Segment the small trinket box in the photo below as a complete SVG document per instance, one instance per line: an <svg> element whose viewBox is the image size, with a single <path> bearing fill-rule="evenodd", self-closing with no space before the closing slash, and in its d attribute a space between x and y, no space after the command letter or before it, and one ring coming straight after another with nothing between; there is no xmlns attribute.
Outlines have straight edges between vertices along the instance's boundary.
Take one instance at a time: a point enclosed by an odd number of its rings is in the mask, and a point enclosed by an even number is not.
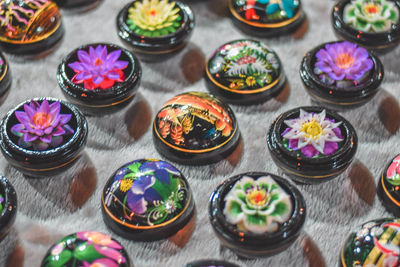
<svg viewBox="0 0 400 267"><path fill-rule="evenodd" d="M60 240L52 246L42 260L41 267L51 267L55 266L72 267L84 266L113 267L134 267L127 252L119 242L107 235L99 232L88 231L84 231L69 235Z"/></svg>
<svg viewBox="0 0 400 267"><path fill-rule="evenodd" d="M176 96L165 103L157 114L153 124L153 140L156 148L160 154L171 160L182 164L195 165L208 164L217 162L225 158L232 153L239 143L240 135L236 119L230 107L214 96L201 92L188 92Z"/></svg>
<svg viewBox="0 0 400 267"><path fill-rule="evenodd" d="M101 0L54 0L55 3L62 8L70 9L73 10L83 11L88 10L98 5Z"/></svg>
<svg viewBox="0 0 400 267"><path fill-rule="evenodd" d="M153 241L167 238L175 234L185 226L193 216L195 212L195 205L189 185L186 179L180 171L170 164L166 162L153 159L140 159L126 164L117 170L110 178L105 185L102 196L102 209L104 221L109 228L122 237L133 240L142 241Z"/></svg>
<svg viewBox="0 0 400 267"><path fill-rule="evenodd" d="M237 175L221 183L215 191L211 195L209 207L209 218L214 231L222 244L232 250L240 256L249 258L270 256L278 253L289 247L298 237L305 221L306 213L305 201L298 189L291 183L281 177L267 173L259 172L251 172Z"/></svg>
<svg viewBox="0 0 400 267"><path fill-rule="evenodd" d="M0 102L7 93L9 90L12 82L12 78L11 73L8 62L4 55L1 52L0 54Z"/></svg>
<svg viewBox="0 0 400 267"><path fill-rule="evenodd" d="M60 41L64 33L62 25L61 15L57 6L53 1L47 0L10 0L2 2L1 11L6 14L0 17L0 21L3 20L0 24L0 50L7 53L22 55L28 55L41 54L48 51Z"/></svg>
<svg viewBox="0 0 400 267"><path fill-rule="evenodd" d="M386 209L396 216L396 217L400 217L400 155L397 155L386 167L383 171L380 179L379 180L377 193Z"/></svg>
<svg viewBox="0 0 400 267"><path fill-rule="evenodd" d="M300 75L307 91L313 99L322 105L334 109L342 109L358 107L364 104L375 96L379 89L384 76L383 66L379 58L364 48L357 45L357 44L345 41L337 41L320 45L307 53L303 59L300 70Z"/></svg>
<svg viewBox="0 0 400 267"><path fill-rule="evenodd" d="M334 7L332 13L332 25L335 32L340 38L356 43L369 49L384 52L394 48L400 41L400 1L396 0L340 0Z"/></svg>
<svg viewBox="0 0 400 267"><path fill-rule="evenodd" d="M272 124L267 135L267 144L272 158L277 165L289 176L297 182L309 184L313 184L327 181L339 175L349 166L353 159L357 149L358 139L355 131L352 125L344 118L333 111L327 110L321 107L300 107L288 111L280 115Z"/></svg>
<svg viewBox="0 0 400 267"><path fill-rule="evenodd" d="M303 23L306 17L302 9L301 0L295 0L274 1L264 0L228 0L229 9L233 22L239 29L248 34L263 37L268 37L288 34L296 31Z"/></svg>
<svg viewBox="0 0 400 267"><path fill-rule="evenodd" d="M400 235L400 219L386 218L384 219L373 220L363 224L357 231L351 233L345 242L341 250L339 267L366 266L400 266L399 255L400 247L399 243Z"/></svg>
<svg viewBox="0 0 400 267"><path fill-rule="evenodd" d="M173 55L184 47L187 43L193 30L195 23L193 11L188 5L178 1L168 0L164 1L154 0L135 0L124 7L118 15L117 20L118 35L125 43L132 47L133 51L143 60L159 60Z"/></svg>
<svg viewBox="0 0 400 267"><path fill-rule="evenodd" d="M261 103L278 94L284 87L286 80L280 60L278 56L274 51L258 41L245 39L228 42L217 49L206 64L206 80L209 91L228 103L243 105Z"/></svg>
<svg viewBox="0 0 400 267"><path fill-rule="evenodd" d="M4 177L0 175L0 240L2 240L9 232L11 228L14 223L16 217L17 207L17 195L15 190L8 180Z"/></svg>
<svg viewBox="0 0 400 267"><path fill-rule="evenodd" d="M141 81L141 67L137 58L129 51L116 45L110 44L102 44L101 43L84 45L74 50L64 58L58 68L57 74L57 78L59 85L67 99L73 103L87 115L98 116L102 116L119 110L129 104L135 96Z"/></svg>
<svg viewBox="0 0 400 267"><path fill-rule="evenodd" d="M186 264L184 267L240 267L237 265L226 261L218 260L200 260L192 262Z"/></svg>
<svg viewBox="0 0 400 267"><path fill-rule="evenodd" d="M88 131L88 126L85 118L79 110L71 104L64 101L45 97L47 98L36 98L23 102L7 113L0 126L0 149L9 164L27 176L40 177L54 175L63 171L71 166L77 159L80 155L86 143Z"/></svg>

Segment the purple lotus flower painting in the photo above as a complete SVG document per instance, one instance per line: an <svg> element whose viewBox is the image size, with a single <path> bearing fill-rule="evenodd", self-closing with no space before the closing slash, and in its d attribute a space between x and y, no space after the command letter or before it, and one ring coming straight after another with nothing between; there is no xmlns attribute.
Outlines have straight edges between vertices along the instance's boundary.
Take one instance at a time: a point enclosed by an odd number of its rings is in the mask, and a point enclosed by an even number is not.
<svg viewBox="0 0 400 267"><path fill-rule="evenodd" d="M28 104L24 104L24 111L15 111L15 116L19 123L12 126L11 131L13 134L19 137L18 145L24 148L33 148L33 150L45 150L51 148L57 147L63 143L65 136L71 135L75 132L68 123L71 120L72 114L60 114L61 105L59 101L55 101L51 104L45 99L40 104L36 101L32 101Z"/></svg>
<svg viewBox="0 0 400 267"><path fill-rule="evenodd" d="M368 51L364 48L350 42L345 41L345 42L334 43L325 45L325 48L320 49L316 54L316 60L314 68L314 73L318 75L321 81L330 85L335 85L338 87L346 87L349 83L355 85L359 84L366 78L373 67L374 63L370 57Z"/></svg>
<svg viewBox="0 0 400 267"><path fill-rule="evenodd" d="M293 119L283 121L288 127L282 132L283 142L289 151L295 151L300 150L303 155L309 158L311 158L323 155L330 155L336 152L339 148L339 143L343 141L343 137L339 127L342 122L335 122L335 120L327 118L325 109L320 114L313 113L309 113L301 109L300 110L300 117Z"/></svg>
<svg viewBox="0 0 400 267"><path fill-rule="evenodd" d="M129 62L127 61L119 60L122 51L118 49L108 53L106 45L99 45L95 48L89 45L89 52L82 50L78 50L77 53L78 61L67 64L76 73L71 80L74 84L83 84L84 88L89 90L100 89L108 89L114 86L115 82L124 82L126 77L123 71L128 66Z"/></svg>

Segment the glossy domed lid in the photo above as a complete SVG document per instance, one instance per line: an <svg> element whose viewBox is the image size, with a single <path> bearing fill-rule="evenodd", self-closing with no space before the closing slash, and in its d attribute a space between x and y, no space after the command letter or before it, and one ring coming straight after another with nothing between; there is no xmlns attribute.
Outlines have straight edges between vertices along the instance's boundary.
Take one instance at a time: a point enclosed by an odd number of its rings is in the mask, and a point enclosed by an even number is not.
<svg viewBox="0 0 400 267"><path fill-rule="evenodd" d="M20 44L28 44L41 41L47 38L55 32L61 25L61 15L57 6L55 3L49 0L0 0L0 41L5 43Z"/></svg>
<svg viewBox="0 0 400 267"><path fill-rule="evenodd" d="M265 91L277 85L281 78L282 70L280 61L276 53L265 45L258 41L242 39L230 42L225 44L216 50L212 57L209 60L206 67L207 77L216 85L221 89L238 94L252 94Z"/></svg>
<svg viewBox="0 0 400 267"><path fill-rule="evenodd" d="M231 12L235 18L247 24L261 28L277 28L285 26L293 22L299 17L301 12L300 8L301 4L299 0L272 1L266 0L229 0L229 7Z"/></svg>
<svg viewBox="0 0 400 267"><path fill-rule="evenodd" d="M166 162L152 159L140 159L126 164L116 171L107 183L103 192L103 208L107 216L123 226L135 229L150 229L166 225L176 220L187 210L192 198L188 183L180 171L173 166Z"/></svg>
<svg viewBox="0 0 400 267"><path fill-rule="evenodd" d="M200 153L212 151L227 144L234 136L238 130L236 120L231 109L220 100L206 93L200 92L188 92L174 97L164 104L162 108L158 113L154 122L154 130L156 137L162 141L165 145L175 150L191 153Z"/></svg>
<svg viewBox="0 0 400 267"><path fill-rule="evenodd" d="M400 215L400 153L389 163L383 172L378 186L378 194L381 198L386 208L395 215L398 216Z"/></svg>
<svg viewBox="0 0 400 267"><path fill-rule="evenodd" d="M351 233L344 245L341 252L341 261L342 267L363 266L399 266L399 255L400 247L399 243L400 219L388 219L381 219L368 222L362 225L362 227L355 232Z"/></svg>
<svg viewBox="0 0 400 267"><path fill-rule="evenodd" d="M78 232L65 237L51 247L43 259L41 267L47 267L62 266L66 267L89 266L125 267L131 267L132 265L126 251L119 242L113 239L109 236L105 234L97 232L83 231L85 232Z"/></svg>

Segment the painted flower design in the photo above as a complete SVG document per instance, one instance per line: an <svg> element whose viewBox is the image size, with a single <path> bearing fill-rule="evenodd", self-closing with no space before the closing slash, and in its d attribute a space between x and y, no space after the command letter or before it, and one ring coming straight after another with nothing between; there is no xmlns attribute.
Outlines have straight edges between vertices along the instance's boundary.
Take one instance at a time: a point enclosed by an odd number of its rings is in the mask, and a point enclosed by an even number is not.
<svg viewBox="0 0 400 267"><path fill-rule="evenodd" d="M341 42L339 43L326 44L324 48L320 49L316 54L316 60L314 73L318 75L322 82L329 84L334 84L335 82L348 81L356 85L362 81L368 75L374 64L369 56L369 52L364 48L360 47L353 43L347 42ZM338 82L336 85L340 85Z"/></svg>
<svg viewBox="0 0 400 267"><path fill-rule="evenodd" d="M396 186L400 185L400 155L398 155L392 162L387 170L386 175L386 180L391 184L395 186Z"/></svg>
<svg viewBox="0 0 400 267"><path fill-rule="evenodd" d="M4 67L4 62L3 58L0 57L0 73L1 73Z"/></svg>
<svg viewBox="0 0 400 267"><path fill-rule="evenodd" d="M106 45L99 45L95 48L90 45L88 53L84 50L78 50L77 55L79 61L67 64L76 73L71 80L74 84L83 84L84 88L89 90L100 89L109 89L117 82L121 82L125 81L125 75L123 71L128 65L128 61L119 60L122 51L118 49L108 53Z"/></svg>
<svg viewBox="0 0 400 267"><path fill-rule="evenodd" d="M393 1L389 0L354 0L345 6L343 14L343 18L345 23L360 31L372 33L377 33L387 31L389 31L393 24L397 24L399 21L399 11L397 7Z"/></svg>
<svg viewBox="0 0 400 267"><path fill-rule="evenodd" d="M109 236L98 232L85 231L83 232L79 232L64 238L52 247L47 256L44 260L42 266L49 267L71 266L72 267L112 267L127 266L129 259L125 258L123 247Z"/></svg>
<svg viewBox="0 0 400 267"><path fill-rule="evenodd" d="M71 120L72 114L60 114L60 110L61 106L59 101L55 101L50 104L45 98L40 105L37 101L32 101L28 104L24 104L24 111L15 111L15 115L19 123L12 126L11 131L13 134L19 137L18 145L25 148L33 147L34 150L45 150L51 147L56 147L60 145L64 142L64 136L71 135L75 132L67 123Z"/></svg>
<svg viewBox="0 0 400 267"><path fill-rule="evenodd" d="M257 15L254 7L257 2L265 6L265 11L267 15L277 18L290 18L294 17L296 10L298 6L298 2L294 0L246 0L246 10L245 15L246 19L251 20L259 20L260 16ZM236 2L244 2L240 0Z"/></svg>
<svg viewBox="0 0 400 267"><path fill-rule="evenodd" d="M286 144L288 149L293 151L300 150L303 155L310 158L320 155L329 155L334 153L338 150L340 141L343 141L343 136L339 127L342 122L336 122L326 117L326 111L324 110L318 114L312 112L310 113L300 109L300 117L293 119L285 120L284 123L288 126L282 134L284 144Z"/></svg>
<svg viewBox="0 0 400 267"><path fill-rule="evenodd" d="M180 177L181 173L174 167L166 162L152 159L145 159L132 162L118 170L114 177L113 182L106 194L105 199L105 205L111 209L117 202L119 211L122 204L123 218L131 220L138 220L146 225L152 225L160 223L166 220L176 212L183 208L182 203L185 199L187 191Z"/></svg>
<svg viewBox="0 0 400 267"><path fill-rule="evenodd" d="M232 224L237 225L240 230L256 233L275 232L278 228L280 223L284 223L291 217L293 206L289 195L269 176L263 176L255 180L249 176L245 176L237 181L229 192L225 197L225 207L223 212L228 222Z"/></svg>
<svg viewBox="0 0 400 267"><path fill-rule="evenodd" d="M174 1L164 0L143 0L141 1L136 1L129 9L127 23L130 29L134 31L137 34L152 37L158 37L167 35L176 32L181 25L182 17L179 15L180 9Z"/></svg>
<svg viewBox="0 0 400 267"><path fill-rule="evenodd" d="M241 40L237 41L231 42L219 48L210 60L208 65L210 73L217 81L227 86L231 89L240 90L256 89L261 88L273 82L279 76L280 68L279 60L276 54L266 46L258 42L247 40Z"/></svg>

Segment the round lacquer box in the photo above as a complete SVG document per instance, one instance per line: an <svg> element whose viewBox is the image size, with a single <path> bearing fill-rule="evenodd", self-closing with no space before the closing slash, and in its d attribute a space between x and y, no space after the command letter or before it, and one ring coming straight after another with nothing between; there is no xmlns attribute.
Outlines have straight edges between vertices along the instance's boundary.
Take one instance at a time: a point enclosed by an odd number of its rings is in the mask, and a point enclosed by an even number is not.
<svg viewBox="0 0 400 267"><path fill-rule="evenodd" d="M218 260L200 260L192 262L185 264L184 267L240 267L237 265L226 261Z"/></svg>
<svg viewBox="0 0 400 267"><path fill-rule="evenodd" d="M59 85L67 99L73 103L87 115L100 116L117 111L129 104L135 96L141 81L141 67L137 58L129 51L116 45L97 43L82 46L74 50L63 59L57 70L57 78Z"/></svg>
<svg viewBox="0 0 400 267"><path fill-rule="evenodd" d="M117 16L117 26L118 34L122 41L131 46L133 51L143 60L159 60L173 55L184 47L187 43L193 30L195 23L193 11L189 6L181 2L169 0L164 1L154 0L135 0L124 7Z"/></svg>
<svg viewBox="0 0 400 267"><path fill-rule="evenodd" d="M56 0L53 2L56 2L58 6L59 6L62 8L74 10L79 11L85 11L95 7L103 0Z"/></svg>
<svg viewBox="0 0 400 267"><path fill-rule="evenodd" d="M383 219L377 219L365 223L354 232L351 233L345 242L341 250L339 264L340 267L364 266L400 266L399 255L400 247L399 243L400 235L400 220L392 218L385 218Z"/></svg>
<svg viewBox="0 0 400 267"><path fill-rule="evenodd" d="M15 190L8 180L4 177L0 175L0 240L2 240L9 232L11 228L14 223L16 217L17 207L17 195Z"/></svg>
<svg viewBox="0 0 400 267"><path fill-rule="evenodd" d="M396 217L400 217L400 155L397 155L393 160L388 163L383 171L381 176L379 180L377 193L386 209L396 216Z"/></svg>
<svg viewBox="0 0 400 267"><path fill-rule="evenodd" d="M4 55L1 52L0 54L0 103L4 96L5 97L11 86L12 80L11 72L9 66L8 62Z"/></svg>
<svg viewBox="0 0 400 267"><path fill-rule="evenodd" d="M327 181L339 175L349 166L353 159L357 149L358 140L357 135L352 125L344 118L333 111L327 110L321 107L300 107L288 111L280 115L272 124L267 135L267 144L272 158L277 165L289 176L294 180L301 183L313 184Z"/></svg>
<svg viewBox="0 0 400 267"><path fill-rule="evenodd" d="M384 73L383 66L379 58L364 48L350 42L337 41L320 45L307 53L303 59L300 70L300 75L307 91L313 99L322 105L334 109L342 109L358 107L364 104L374 97L380 88L380 85L384 77Z"/></svg>
<svg viewBox="0 0 400 267"><path fill-rule="evenodd" d="M7 113L0 126L0 149L9 164L28 176L39 177L54 175L59 173L70 167L79 157L86 143L88 131L88 126L85 118L79 110L71 104L64 101L45 97L47 98L36 98L23 102Z"/></svg>
<svg viewBox="0 0 400 267"><path fill-rule="evenodd" d="M64 31L62 26L61 15L57 6L53 1L47 0L9 0L1 2L0 17L0 21L3 20L0 24L0 50L7 53L22 55L36 55L49 50L60 41L63 35Z"/></svg>
<svg viewBox="0 0 400 267"><path fill-rule="evenodd" d="M51 267L55 266L72 267L84 266L115 267L134 267L127 252L119 242L107 235L99 232L87 231L82 231L67 236L60 240L52 246L42 260L41 267Z"/></svg>
<svg viewBox="0 0 400 267"><path fill-rule="evenodd" d="M124 165L115 172L107 182L104 188L102 196L102 211L104 221L109 228L122 237L133 240L142 241L153 241L163 239L174 235L188 223L195 213L195 206L193 197L187 181L183 174L173 166L167 162L151 159L141 159L130 162Z"/></svg>
<svg viewBox="0 0 400 267"><path fill-rule="evenodd" d="M375 1L363 0L340 0L334 7L332 13L332 25L335 32L340 38L354 42L367 48L383 52L395 47L400 42L400 1L396 0L379 0Z"/></svg>
<svg viewBox="0 0 400 267"><path fill-rule="evenodd" d="M208 88L211 92L219 97L224 101L228 103L243 105L261 103L278 94L284 87L286 83L286 79L281 62L277 54L270 48L258 41L245 39L228 42L215 51L206 64L206 80Z"/></svg>
<svg viewBox="0 0 400 267"><path fill-rule="evenodd" d="M215 233L220 240L222 245L232 250L240 256L253 258L254 257L264 257L279 253L289 247L298 237L305 221L306 214L306 210L304 198L294 185L281 177L267 173L261 172L250 172L237 175L221 183L211 195L209 207L209 218Z"/></svg>
<svg viewBox="0 0 400 267"><path fill-rule="evenodd" d="M305 15L302 9L301 0L270 1L268 0L228 0L230 13L234 24L242 31L249 34L262 37L267 37L288 34L297 30L305 20Z"/></svg>
<svg viewBox="0 0 400 267"><path fill-rule="evenodd" d="M201 92L188 92L176 96L165 103L157 114L153 124L153 139L155 146L159 153L170 160L178 162L182 164L195 165L208 164L217 162L225 158L232 153L239 143L240 135L236 119L230 107L214 96Z"/></svg>

